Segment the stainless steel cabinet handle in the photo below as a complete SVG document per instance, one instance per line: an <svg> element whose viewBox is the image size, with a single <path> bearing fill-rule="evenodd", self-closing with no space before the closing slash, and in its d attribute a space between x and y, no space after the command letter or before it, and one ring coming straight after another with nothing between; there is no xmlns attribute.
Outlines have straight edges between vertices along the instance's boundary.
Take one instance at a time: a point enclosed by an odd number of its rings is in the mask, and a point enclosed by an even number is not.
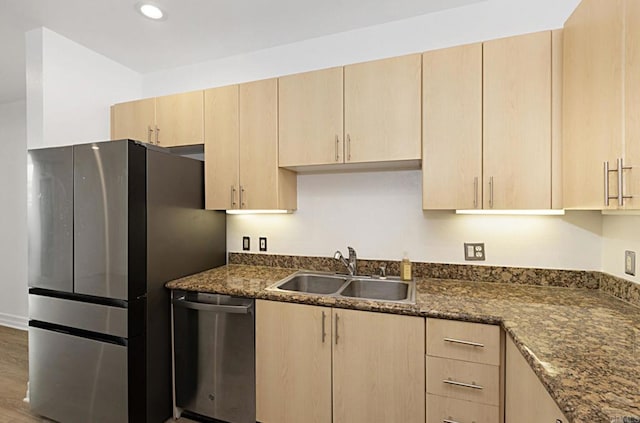
<svg viewBox="0 0 640 423"><path fill-rule="evenodd" d="M326 335L325 323L326 319L326 315L325 311L322 311L322 343L325 343Z"/></svg>
<svg viewBox="0 0 640 423"><path fill-rule="evenodd" d="M181 297L176 299L172 299L172 304L175 306L190 309L202 311L215 312L221 312L235 314L249 314L252 307L252 305L233 306L229 305L221 305L202 303L188 301L183 297Z"/></svg>
<svg viewBox="0 0 640 423"><path fill-rule="evenodd" d="M473 201L474 208L478 208L478 177L474 177L474 203Z"/></svg>
<svg viewBox="0 0 640 423"><path fill-rule="evenodd" d="M158 126L156 124L155 129L155 131L156 145L160 145L159 138L159 132L160 130Z"/></svg>
<svg viewBox="0 0 640 423"><path fill-rule="evenodd" d="M245 208L246 204L245 199L245 190L243 186L240 186L240 208Z"/></svg>
<svg viewBox="0 0 640 423"><path fill-rule="evenodd" d="M351 141L350 136L351 135L347 134L347 161L351 161Z"/></svg>
<svg viewBox="0 0 640 423"><path fill-rule="evenodd" d="M493 177L492 175L489 179L489 207L492 208L493 208L494 204L493 197L494 186Z"/></svg>
<svg viewBox="0 0 640 423"><path fill-rule="evenodd" d="M465 345L484 348L484 344L472 342L470 341L461 340L450 338L444 338L445 343L446 342L453 343Z"/></svg>
<svg viewBox="0 0 640 423"><path fill-rule="evenodd" d="M232 208L234 208L236 207L236 203L235 199L236 189L234 185L232 185L231 188L231 204Z"/></svg>
<svg viewBox="0 0 640 423"><path fill-rule="evenodd" d="M339 145L340 143L338 135L336 135L335 138L335 161L338 162L339 162Z"/></svg>
<svg viewBox="0 0 640 423"><path fill-rule="evenodd" d="M151 137L153 132L153 130L149 124L148 129L148 143L152 143Z"/></svg>
<svg viewBox="0 0 640 423"><path fill-rule="evenodd" d="M604 165L604 202L605 206L609 206L610 202L609 203L610 198L609 193L609 162L605 160Z"/></svg>
<svg viewBox="0 0 640 423"><path fill-rule="evenodd" d="M337 313L336 312L335 319L335 343L337 346L339 337L338 332L338 323L339 317Z"/></svg>
<svg viewBox="0 0 640 423"><path fill-rule="evenodd" d="M453 420L447 419L443 419L443 423L460 423L460 422Z"/></svg>
<svg viewBox="0 0 640 423"><path fill-rule="evenodd" d="M445 379L444 381L443 379L443 383L456 386L474 389L481 390L483 389L483 387L474 383L471 384L460 382L453 380L449 379Z"/></svg>
<svg viewBox="0 0 640 423"><path fill-rule="evenodd" d="M623 158L617 158L618 180L618 206L624 206L624 200L632 198L632 196L624 196L624 170L629 170L633 168L629 166L627 167L624 166L624 162Z"/></svg>

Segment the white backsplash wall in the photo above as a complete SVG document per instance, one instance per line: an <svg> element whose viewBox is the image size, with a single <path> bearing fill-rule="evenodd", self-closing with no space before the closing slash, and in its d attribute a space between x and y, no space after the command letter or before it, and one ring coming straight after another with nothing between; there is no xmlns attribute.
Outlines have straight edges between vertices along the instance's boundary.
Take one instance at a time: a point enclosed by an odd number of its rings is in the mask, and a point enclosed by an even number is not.
<svg viewBox="0 0 640 423"><path fill-rule="evenodd" d="M618 216L608 215L603 217L603 240L602 255L603 271L610 274L629 280L640 283L640 216ZM625 250L636 251L636 276L632 276L624 274Z"/></svg>
<svg viewBox="0 0 640 423"><path fill-rule="evenodd" d="M422 212L421 175L420 171L383 172L298 175L298 211L287 215L228 215L227 244L229 252L242 252L242 236L251 236L251 252L258 252L258 238L265 235L268 239L268 254L330 256L338 249L345 253L347 245L355 247L360 258L381 259L401 259L405 251L413 261L448 263L464 263L463 242L485 242L487 261L469 263L493 265L590 270L601 270L602 218L599 212L569 212L564 216L490 216L456 215L452 212Z"/></svg>

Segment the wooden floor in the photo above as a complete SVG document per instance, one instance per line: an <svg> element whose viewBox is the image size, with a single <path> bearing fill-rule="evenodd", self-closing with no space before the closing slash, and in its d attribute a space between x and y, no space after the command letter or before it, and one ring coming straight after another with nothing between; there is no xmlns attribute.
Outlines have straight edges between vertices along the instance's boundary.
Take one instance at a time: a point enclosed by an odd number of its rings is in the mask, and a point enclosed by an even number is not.
<svg viewBox="0 0 640 423"><path fill-rule="evenodd" d="M27 332L0 326L0 423L46 422L47 420L32 415L29 411L29 405L23 401L26 394L28 375L28 361Z"/></svg>
<svg viewBox="0 0 640 423"><path fill-rule="evenodd" d="M28 375L28 332L0 326L0 423L50 423L50 420L33 415L29 412L29 405L23 401L26 394ZM176 421L170 419L166 422L187 423L192 421L183 418Z"/></svg>

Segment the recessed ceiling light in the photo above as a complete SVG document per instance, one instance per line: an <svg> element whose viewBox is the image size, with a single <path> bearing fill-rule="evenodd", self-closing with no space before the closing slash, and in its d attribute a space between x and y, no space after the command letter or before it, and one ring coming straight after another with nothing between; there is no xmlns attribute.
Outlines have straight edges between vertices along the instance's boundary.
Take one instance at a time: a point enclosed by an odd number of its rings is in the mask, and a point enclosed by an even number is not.
<svg viewBox="0 0 640 423"><path fill-rule="evenodd" d="M145 16L154 20L159 20L163 18L164 14L162 10L157 6L152 4L146 3L142 3L138 4L139 11Z"/></svg>

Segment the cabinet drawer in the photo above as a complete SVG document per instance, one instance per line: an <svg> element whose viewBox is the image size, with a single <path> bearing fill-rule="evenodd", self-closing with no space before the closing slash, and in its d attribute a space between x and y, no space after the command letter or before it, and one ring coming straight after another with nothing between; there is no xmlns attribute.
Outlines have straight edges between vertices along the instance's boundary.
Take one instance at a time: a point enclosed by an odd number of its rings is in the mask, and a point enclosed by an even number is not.
<svg viewBox="0 0 640 423"><path fill-rule="evenodd" d="M499 366L490 365L433 357L427 357L427 393L485 404L499 406L500 388L499 382L500 378Z"/></svg>
<svg viewBox="0 0 640 423"><path fill-rule="evenodd" d="M500 365L500 326L436 319L427 319L426 351L428 355L440 357L494 365Z"/></svg>
<svg viewBox="0 0 640 423"><path fill-rule="evenodd" d="M487 405L429 394L427 396L427 423L441 423L445 422L466 423L498 423L500 414L498 406Z"/></svg>

